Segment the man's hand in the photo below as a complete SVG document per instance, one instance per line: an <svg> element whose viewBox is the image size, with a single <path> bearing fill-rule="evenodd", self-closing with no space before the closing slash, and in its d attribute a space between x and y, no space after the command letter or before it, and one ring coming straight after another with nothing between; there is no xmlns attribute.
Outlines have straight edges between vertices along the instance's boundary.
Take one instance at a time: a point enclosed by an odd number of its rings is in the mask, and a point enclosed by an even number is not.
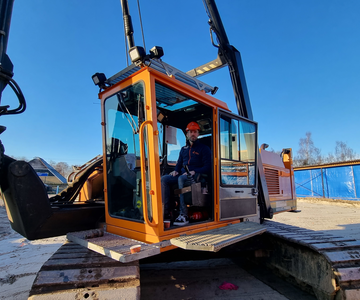
<svg viewBox="0 0 360 300"><path fill-rule="evenodd" d="M195 171L189 171L190 175L193 176L195 175ZM185 172L183 175L187 175L189 174Z"/></svg>
<svg viewBox="0 0 360 300"><path fill-rule="evenodd" d="M170 172L169 175L174 176L174 177L178 175L178 172L174 170L175 171Z"/></svg>

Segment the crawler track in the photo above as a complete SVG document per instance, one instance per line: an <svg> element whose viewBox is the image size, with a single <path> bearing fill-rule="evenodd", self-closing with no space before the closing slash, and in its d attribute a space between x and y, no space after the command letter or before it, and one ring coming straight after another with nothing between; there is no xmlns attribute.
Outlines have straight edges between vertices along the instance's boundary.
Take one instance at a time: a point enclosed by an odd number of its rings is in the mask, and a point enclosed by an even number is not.
<svg viewBox="0 0 360 300"><path fill-rule="evenodd" d="M267 229L266 235L268 239L268 243L272 246L272 253L268 261L272 266L278 268L281 272L290 274L294 277L296 281L301 281L311 286L318 299L337 299L356 300L360 299L360 241L353 239L330 235L323 232L315 231L271 221L266 221L264 224Z"/></svg>
<svg viewBox="0 0 360 300"><path fill-rule="evenodd" d="M281 274L300 284L311 288L318 299L325 300L360 300L360 241L327 234L323 232L315 231L271 221L265 221L264 226L267 230L261 237L271 254L266 258L266 264L275 269ZM128 294L130 299L139 299L140 280L138 261L130 263L121 263L110 258L94 252L74 243L66 243L43 265L34 282L29 299L88 299L94 299L122 294Z"/></svg>
<svg viewBox="0 0 360 300"><path fill-rule="evenodd" d="M60 247L42 267L37 276L34 282L31 290L29 299L34 300L43 300L92 299L119 299L120 294L123 299L140 299L140 278L138 261L124 264L116 261L106 256L97 253L74 243L70 242Z"/></svg>

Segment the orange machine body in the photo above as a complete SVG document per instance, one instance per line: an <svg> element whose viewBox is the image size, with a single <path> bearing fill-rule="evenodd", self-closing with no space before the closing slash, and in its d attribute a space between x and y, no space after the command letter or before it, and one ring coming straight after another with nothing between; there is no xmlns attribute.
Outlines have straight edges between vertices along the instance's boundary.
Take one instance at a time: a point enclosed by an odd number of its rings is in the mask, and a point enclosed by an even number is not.
<svg viewBox="0 0 360 300"><path fill-rule="evenodd" d="M175 78L148 67L142 67L131 75L119 81L99 94L102 108L104 189L106 229L111 233L149 243L156 243L182 235L204 231L247 220L259 220L258 206L256 202L256 154L250 154L250 147L254 153L258 153L257 146L257 124L232 114L225 103ZM212 152L212 177L208 179L210 188L208 199L207 208L195 208L192 212L194 221L186 226L176 226L164 227L163 208L161 188L161 176L174 168L175 161L165 157L171 153L172 145L167 139L173 139L173 144L178 143L179 133L176 138L169 133L171 129L179 132L184 129L189 121L197 121L202 129L199 140L211 140L209 146ZM292 167L266 165L270 169L278 169L279 179L290 179L293 175ZM281 185L283 198L272 197L272 201L288 199L294 200L291 191L291 183L287 182ZM236 143L229 147L228 130L224 135L228 123L229 127L243 128L248 127L253 129L238 137L236 132L232 130L230 140ZM134 142L130 138L131 132L126 136L127 126L133 131ZM242 182L243 186L232 185L231 180ZM240 150L238 145L247 142L247 148ZM238 212L232 213L232 206L238 207ZM231 151L236 159L227 157ZM243 199L235 199L235 195L241 195ZM241 207L250 207L243 211ZM239 148L233 151L229 148Z"/></svg>

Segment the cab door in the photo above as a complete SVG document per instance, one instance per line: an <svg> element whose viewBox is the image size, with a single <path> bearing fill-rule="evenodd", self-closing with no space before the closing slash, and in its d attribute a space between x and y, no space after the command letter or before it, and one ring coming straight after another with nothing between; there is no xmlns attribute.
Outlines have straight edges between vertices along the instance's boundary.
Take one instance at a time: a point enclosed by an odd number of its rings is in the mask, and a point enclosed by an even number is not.
<svg viewBox="0 0 360 300"><path fill-rule="evenodd" d="M218 113L219 153L220 162L219 163L219 198L220 220L249 217L257 215L257 123L228 112L219 109Z"/></svg>

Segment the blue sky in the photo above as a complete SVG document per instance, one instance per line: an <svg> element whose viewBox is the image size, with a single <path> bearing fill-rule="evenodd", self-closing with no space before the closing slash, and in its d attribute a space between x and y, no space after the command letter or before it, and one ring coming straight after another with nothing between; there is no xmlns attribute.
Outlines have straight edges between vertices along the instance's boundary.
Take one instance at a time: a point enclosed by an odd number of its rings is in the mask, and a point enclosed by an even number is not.
<svg viewBox="0 0 360 300"><path fill-rule="evenodd" d="M334 151L336 141L343 141L360 154L360 142L356 132L359 126L360 74L360 2L356 0L319 0L315 1L261 0L222 0L217 3L230 42L241 52L254 118L259 128L259 144L266 143L276 150L291 146L297 152L299 139L305 137L306 131L311 131L314 142L324 155ZM1 136L7 155L31 159L36 156L57 162L64 161L70 164L82 164L102 152L100 103L97 97L98 88L93 85L91 77L95 72L103 72L109 77L126 67L123 26L120 1L116 0L97 1L93 0L15 0L7 53L14 64L14 78L22 89L27 101L27 109L24 114L1 117L1 124L8 128ZM146 49L158 44L164 48L164 61L182 70L186 71L216 58L217 50L211 45L207 17L201 0L166 1L162 0L140 1L145 37ZM200 79L220 88L216 97L226 102L232 111L237 112L228 72L226 68ZM135 29L135 44L143 45L135 0L128 0ZM1 105L18 106L11 90L7 88L3 93Z"/></svg>

